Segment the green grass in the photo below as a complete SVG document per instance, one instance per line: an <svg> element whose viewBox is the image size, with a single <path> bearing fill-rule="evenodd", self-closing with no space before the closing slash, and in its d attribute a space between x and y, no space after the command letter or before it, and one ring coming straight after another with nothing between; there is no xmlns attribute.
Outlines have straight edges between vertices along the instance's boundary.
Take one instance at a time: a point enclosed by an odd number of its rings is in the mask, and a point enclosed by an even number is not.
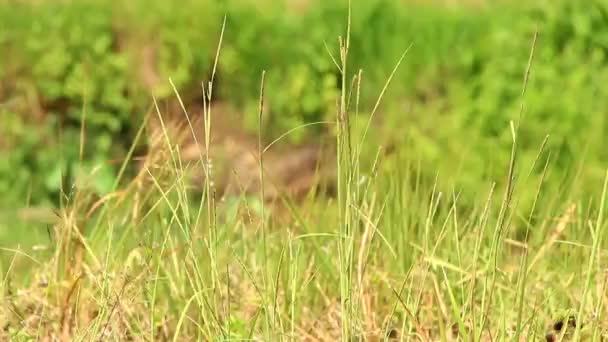
<svg viewBox="0 0 608 342"><path fill-rule="evenodd" d="M2 264L4 302L1 313L5 337L38 339L48 336L62 336L77 340L123 340L130 337L147 340L213 340L238 339L287 340L378 340L390 335L406 341L415 337L450 340L452 331L459 331L463 340L513 340L516 335L525 340L542 340L549 324L570 314L584 324L582 333L596 341L605 331L603 324L606 274L601 266L606 263L603 213L606 188L590 195L591 202L577 201L571 203L546 197L540 184L529 184L524 191L534 192L538 202L553 202L523 220L514 217L520 193L498 189L490 183L474 208L461 208L458 193L442 193L420 180L420 170L410 167L406 160L399 169L388 172L358 169L356 153L349 153L346 121L342 121L341 190L337 199L310 198L299 206L291 206L288 221L275 219L271 208L264 208L256 198L238 198L239 216L229 215L225 202L209 201L205 193L198 206L184 183L184 170L177 160L167 159L160 169L141 171L147 185L138 189L135 182L106 199L101 206L94 206L86 188L76 188L61 211L46 251L7 251L11 262ZM512 240L514 230L534 218L534 225L526 227L527 241ZM513 164L511 173L505 165L505 177L530 168ZM360 173L369 175L364 183L354 178Z"/></svg>
<svg viewBox="0 0 608 342"><path fill-rule="evenodd" d="M198 193L189 189L188 169L211 165L204 153L194 165L183 165L173 141L166 135L157 153L165 158L153 158L132 178L125 173L144 134L139 129L108 194L97 196L94 171L61 194L61 205L48 229L37 229L36 248L6 245L0 258L1 338L19 340L57 339L72 340L298 340L439 340L541 340L562 319L567 327L572 316L578 324L560 332L572 339L599 340L608 333L605 322L606 272L605 210L608 178L594 184L575 168L564 182L555 181L552 170L565 171L544 133L530 140L541 142L531 155L526 113L528 76L507 87L518 88L514 118L498 128L499 135L508 137L508 144L497 144L495 152L509 157L491 159L495 173L463 188L451 157L446 157L450 173L432 167L432 160L401 152L390 154L380 148L379 127L372 124L402 61L408 60L409 49L390 68L376 98L361 97L366 75L347 63L351 53L351 14L334 58L343 83L354 86L341 88L333 118L336 135L337 192L335 198L311 195L299 203L286 196L272 206L260 197L215 198L211 182L206 182ZM257 107L259 151L264 151L264 107L269 96L268 77L260 68ZM204 116L213 117L212 90L214 71L204 89ZM520 61L522 76L534 71L535 48L527 46L527 58ZM205 140L197 142L205 152L212 148L213 124L206 120ZM3 229L2 242L21 239ZM86 144L85 135L71 138L71 144ZM221 37L214 65L223 57ZM162 118L162 111L156 101L152 114ZM170 88L181 102L176 85L170 81ZM260 171L264 165L263 153L257 154ZM260 183L273 181L260 172ZM465 140L470 137L462 133L451 138ZM579 191L582 183L593 191ZM443 177L457 179L444 183Z"/></svg>

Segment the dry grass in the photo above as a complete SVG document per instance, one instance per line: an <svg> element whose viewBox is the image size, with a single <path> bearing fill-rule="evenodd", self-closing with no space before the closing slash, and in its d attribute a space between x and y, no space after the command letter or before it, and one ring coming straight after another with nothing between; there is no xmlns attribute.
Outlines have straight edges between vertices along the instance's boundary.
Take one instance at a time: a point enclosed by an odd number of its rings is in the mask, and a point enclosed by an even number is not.
<svg viewBox="0 0 608 342"><path fill-rule="evenodd" d="M318 147L273 157L259 136L256 144L213 140L211 93L213 79L205 86L202 113L190 114L177 94L185 122L165 121L157 103L152 123L149 152L134 179L117 181L114 191L101 198L94 197L85 178L71 187L53 225L46 252L13 250L11 262L2 268L1 339L55 341L81 340L138 341L242 340L367 341L396 340L451 341L544 340L547 329L583 339L602 340L606 332L606 251L604 210L608 184L594 196L601 199L588 205L581 201L534 206L528 220L517 217L520 191L534 191L537 201L542 201L542 184L528 184L522 175L530 166L517 164L517 129L512 122L513 149L502 192L492 187L473 209L460 204L458 191L448 194L438 191L436 183L419 182L421 171L402 163L389 169L377 155L370 168L363 168L361 152L374 113L362 129L355 130L351 115L357 115L361 72L348 82L347 62L350 29L340 41L340 68L343 83L356 85L352 101L345 88L336 103L336 168L328 168L336 184L335 198L315 192L319 181L314 175L319 165ZM210 160L214 151L230 156L225 169L212 172ZM220 186L234 190L221 189L213 182L234 170L235 177ZM404 52L374 106L376 111ZM259 115L264 113L263 79L262 75ZM527 232L523 240L516 230L523 223ZM268 200L282 204L280 213L268 204ZM576 324L555 321L576 316ZM199 172L198 184L192 185L192 172ZM122 167L130 164L134 156L131 150ZM305 197L288 192L292 186Z"/></svg>

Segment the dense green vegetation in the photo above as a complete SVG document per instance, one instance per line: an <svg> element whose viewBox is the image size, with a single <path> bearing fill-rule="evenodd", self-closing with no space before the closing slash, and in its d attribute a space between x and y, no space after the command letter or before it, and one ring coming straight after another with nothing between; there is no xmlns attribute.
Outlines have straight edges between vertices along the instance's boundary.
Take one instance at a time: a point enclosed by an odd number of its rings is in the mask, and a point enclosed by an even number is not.
<svg viewBox="0 0 608 342"><path fill-rule="evenodd" d="M336 37L342 28L346 11L342 2L311 2L303 11L273 2L235 2L195 1L180 5L161 2L133 2L123 5L99 1L80 1L76 3L45 3L34 6L9 4L0 8L3 60L0 66L4 145L10 148L11 156L2 158L2 190L8 193L11 202L31 191L31 201L55 200L61 172L73 167L79 153L77 144L60 145L79 136L81 118L86 115L87 149L84 154L90 166L123 154L151 103L151 94L163 98L175 96L167 79L171 78L179 90L199 102L200 83L212 70L224 12L227 16L224 44L218 66L219 79L214 98L235 103L245 112L245 124L255 129L258 87L261 71L268 70L267 87L270 110L266 123L268 135L275 136L303 123L325 120L334 116L336 95L340 87L338 72L325 47L337 58ZM352 28L351 70L362 69L365 80L362 103L369 109L400 54L413 43L385 99L380 121L392 130L388 136L408 140L397 142L404 153L419 152L430 169L462 165L459 182L466 190L496 177L507 161L511 142L508 121L518 117L523 77L535 29L540 33L533 69L528 84L520 143L526 162L532 161L546 133L552 136L549 142L559 175L553 175L556 183L561 184L562 174L586 156L585 179L596 185L606 156L600 140L604 137L604 91L607 41L601 33L607 22L605 8L601 2L586 3L565 1L523 4L521 9L506 5L483 8L442 9L435 7L407 6L392 1L376 0L355 6ZM109 170L98 183L99 192L107 191L116 170ZM314 127L289 135L296 141L315 131ZM142 51L151 51L148 58Z"/></svg>
<svg viewBox="0 0 608 342"><path fill-rule="evenodd" d="M370 0L353 3L347 61L341 61L338 36L345 42L348 8L345 1L130 1L79 0L62 2L0 3L0 248L0 288L8 299L0 314L7 336L29 338L58 332L91 340L107 333L118 339L142 335L147 339L280 338L331 340L337 336L447 336L451 329L481 337L541 339L548 321L571 315L586 323L583 333L596 339L603 330L605 280L600 265L605 264L604 181L608 156L603 144L608 128L608 3L602 0L518 2L449 7L392 0ZM272 215L257 198L239 197L211 206L207 195L193 201L177 164L169 160L143 189L130 166L120 175L121 162L132 148L145 151L145 139L135 140L147 114L156 115L152 98L163 104L177 98L170 81L187 104L198 103L214 69L220 36L222 41L212 99L238 107L245 131L257 132L261 72L265 70L266 113L262 118L263 139L269 141L292 129L315 121L336 121L336 111L349 112L349 123L308 126L285 137L293 144L335 134L339 144L338 198L310 198L296 206L287 199L289 224ZM55 209L57 217L44 222L20 222L18 212L27 207ZM14 296L12 279L34 296ZM381 93L382 98L368 131L366 125ZM362 71L360 97L353 77ZM386 151L375 164L378 147ZM404 51L406 56L392 73Z"/></svg>

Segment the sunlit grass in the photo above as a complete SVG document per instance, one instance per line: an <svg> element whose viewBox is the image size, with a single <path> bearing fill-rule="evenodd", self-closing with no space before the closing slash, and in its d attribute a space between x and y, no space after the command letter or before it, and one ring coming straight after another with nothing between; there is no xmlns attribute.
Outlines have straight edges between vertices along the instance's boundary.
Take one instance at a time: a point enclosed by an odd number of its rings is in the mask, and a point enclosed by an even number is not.
<svg viewBox="0 0 608 342"><path fill-rule="evenodd" d="M415 157L398 153L388 156L379 146L371 157L361 152L375 143L366 134L375 128L368 123L356 128L363 72L347 70L350 24L339 42L339 58L333 58L340 70L343 86L336 107L337 197L311 195L298 203L285 195L274 203L265 202L264 182L272 182L263 171L265 147L259 139L257 158L262 192L259 196L215 197L209 158L213 131L212 79L204 85L205 141L200 141L201 158L194 164L184 165L178 145L168 134L158 104L150 115L158 116L162 128L160 141L132 181L121 178L133 156L131 148L111 193L100 199L94 197L85 180L74 185L63 197L44 251L3 247L8 263L0 263L0 290L4 298L0 312L1 338L53 340L242 340L293 341L423 340L444 341L545 340L549 329L557 341L561 335L598 340L605 334L606 264L605 213L606 184L584 198L572 198L566 193L545 192L543 184L552 164L543 141L533 165L518 164L518 128L526 122L511 122L512 149L510 163L504 166L503 179L489 180L473 205L461 203L458 187L451 192L440 191L437 178L424 178L437 171L421 169ZM203 167L206 181L197 192L190 188L189 170ZM520 198L531 195L535 200L526 216L521 216ZM261 123L265 97L264 72L260 76L259 118ZM379 104L393 76L393 71L377 99ZM540 180L528 176L538 167L543 171ZM182 108L190 126L189 112ZM143 137L143 125L136 140Z"/></svg>

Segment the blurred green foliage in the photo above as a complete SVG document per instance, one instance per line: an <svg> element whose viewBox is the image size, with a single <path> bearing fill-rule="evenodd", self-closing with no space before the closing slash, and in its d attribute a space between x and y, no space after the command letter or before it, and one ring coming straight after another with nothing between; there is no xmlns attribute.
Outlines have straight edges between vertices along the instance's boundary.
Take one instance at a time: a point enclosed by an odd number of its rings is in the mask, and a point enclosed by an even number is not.
<svg viewBox="0 0 608 342"><path fill-rule="evenodd" d="M556 192L565 190L564 185L572 186L569 197L588 196L602 184L608 155L603 143L607 132L606 109L608 73L606 69L608 47L602 33L608 28L607 3L599 1L580 2L564 1L544 1L532 5L523 12L512 12L508 15L497 16L481 40L468 48L475 53L460 60L456 66L458 77L451 78L443 96L445 111L443 115L452 119L454 130L438 130L445 149L457 155L467 151L463 165L465 181L472 189L483 178L495 180L506 173L512 142L509 120L521 124L517 137L518 161L522 168L517 177L523 179L534 162L546 135L550 135L545 152L532 174L533 179L540 180L544 160L550 158L549 180L545 186ZM524 81L535 32L538 36L524 94ZM525 200L530 206L533 196Z"/></svg>
<svg viewBox="0 0 608 342"><path fill-rule="evenodd" d="M304 123L331 119L335 114L335 100L341 86L338 72L327 50L338 60L337 37L346 33L346 1L310 1L301 9L282 1L134 1L125 3L97 0L68 2L45 2L35 5L0 5L0 97L2 121L0 144L0 192L13 194L11 201L23 201L27 193L34 202L54 200L61 183L61 175L82 165L90 167L123 155L151 102L151 94L163 99L174 95L167 79L171 78L182 94L200 94L200 84L211 76L224 13L226 17L226 29L218 66L218 80L213 97L237 105L245 114L243 124L252 129L256 128L260 75L266 69L266 95L269 111L264 121L265 133L273 137ZM349 74L363 69L362 105L370 110L401 53L413 43L384 100L375 142L397 144L399 153L419 155L426 173L451 177L473 196L484 184L504 176L512 142L508 121L519 119L523 80L535 30L539 35L527 90L519 140L521 164L531 166L545 134L552 134L548 148L555 166L550 179L557 187L572 174L572 168L586 152L582 191L596 186L608 156L602 145L606 130L607 85L608 7L604 1L547 1L455 9L426 5L409 5L397 0L370 0L353 4ZM142 52L147 49L153 51L152 69L159 81L152 89L141 78ZM115 171L108 165L95 188L101 193L108 191ZM85 117L86 142L83 165L79 160L81 119ZM312 132L309 128L290 135L291 141L300 141ZM533 172L538 179L543 165Z"/></svg>

